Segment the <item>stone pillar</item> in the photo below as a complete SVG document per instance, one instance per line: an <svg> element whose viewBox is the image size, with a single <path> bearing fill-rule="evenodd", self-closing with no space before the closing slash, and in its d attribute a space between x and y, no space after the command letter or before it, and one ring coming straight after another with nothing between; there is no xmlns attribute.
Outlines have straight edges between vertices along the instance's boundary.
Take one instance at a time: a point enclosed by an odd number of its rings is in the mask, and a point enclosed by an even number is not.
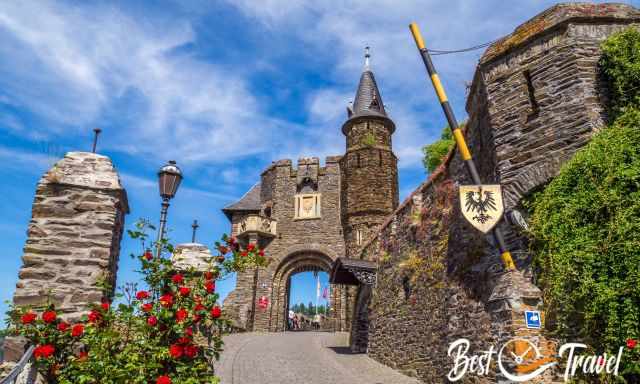
<svg viewBox="0 0 640 384"><path fill-rule="evenodd" d="M213 257L208 247L202 244L196 243L186 243L177 245L171 259L177 270L187 271L191 266L198 272L204 272L208 270ZM216 265L215 260L213 265Z"/></svg>
<svg viewBox="0 0 640 384"><path fill-rule="evenodd" d="M129 211L126 192L112 163L108 157L93 153L79 152L70 152L43 175L37 186L21 267L13 301L16 306L29 306L38 311L50 301L62 317L72 321L79 318L89 306L113 295L125 216ZM5 341L7 360L19 358L23 349L14 339ZM109 285L105 290L101 285L101 281Z"/></svg>

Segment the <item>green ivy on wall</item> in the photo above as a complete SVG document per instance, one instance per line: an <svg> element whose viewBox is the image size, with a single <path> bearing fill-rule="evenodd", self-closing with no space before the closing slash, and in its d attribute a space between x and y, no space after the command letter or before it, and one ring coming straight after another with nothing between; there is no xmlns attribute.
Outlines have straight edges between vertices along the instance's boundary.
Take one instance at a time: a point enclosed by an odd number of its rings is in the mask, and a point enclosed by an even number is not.
<svg viewBox="0 0 640 384"><path fill-rule="evenodd" d="M631 29L614 35L603 44L602 69L610 84L614 122L599 133L562 168L559 174L545 189L530 200L532 245L536 256L537 276L544 292L548 324L558 337L567 341L583 341L597 350L617 353L618 348L640 337L640 108L640 32ZM622 370L627 380L640 380L640 348L626 347Z"/></svg>

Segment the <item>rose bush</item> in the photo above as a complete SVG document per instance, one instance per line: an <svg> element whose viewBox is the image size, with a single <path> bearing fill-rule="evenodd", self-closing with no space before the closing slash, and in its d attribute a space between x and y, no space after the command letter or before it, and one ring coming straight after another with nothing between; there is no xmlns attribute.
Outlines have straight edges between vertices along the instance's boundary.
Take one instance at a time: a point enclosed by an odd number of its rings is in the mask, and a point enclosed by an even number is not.
<svg viewBox="0 0 640 384"><path fill-rule="evenodd" d="M156 258L145 246L148 237L147 230L154 228L144 221L136 224L136 230L128 231L131 237L141 241L143 252L137 258L141 264L141 273L148 289L138 290L135 284L128 284L116 295L118 303L113 305L108 301L97 303L79 320L71 324L63 320L52 304L39 313L28 307L13 307L9 313L9 324L11 333L26 337L35 347L34 356L39 370L50 383L72 384L107 383L155 383L160 384L183 383L219 383L213 372L213 363L219 356L222 349L222 333L229 322L223 318L215 287L215 280L227 274L251 267L261 267L268 264L263 251L253 245L242 251L235 239L225 236L215 245L220 254L212 258L207 271L177 271L166 255L174 251L167 241L162 241L160 256Z"/></svg>

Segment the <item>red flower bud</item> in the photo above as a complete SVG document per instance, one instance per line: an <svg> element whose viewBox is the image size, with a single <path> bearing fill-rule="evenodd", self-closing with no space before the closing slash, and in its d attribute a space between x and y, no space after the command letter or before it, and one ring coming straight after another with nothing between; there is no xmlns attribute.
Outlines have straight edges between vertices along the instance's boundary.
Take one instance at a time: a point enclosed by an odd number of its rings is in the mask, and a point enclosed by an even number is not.
<svg viewBox="0 0 640 384"><path fill-rule="evenodd" d="M196 346L192 345L188 345L184 347L184 353L187 357L192 358L196 357L196 356L198 353L198 349Z"/></svg>
<svg viewBox="0 0 640 384"><path fill-rule="evenodd" d="M215 290L215 281L211 280L205 282L205 287L208 293L213 293Z"/></svg>
<svg viewBox="0 0 640 384"><path fill-rule="evenodd" d="M193 331L192 327L187 327L186 329L185 327L184 334L189 337L193 336Z"/></svg>
<svg viewBox="0 0 640 384"><path fill-rule="evenodd" d="M88 315L88 319L90 323L94 323L98 322L101 318L101 314L98 312L94 310L91 310Z"/></svg>
<svg viewBox="0 0 640 384"><path fill-rule="evenodd" d="M164 307L171 307L173 303L173 297L169 292L168 294L162 295L159 300L161 305Z"/></svg>
<svg viewBox="0 0 640 384"><path fill-rule="evenodd" d="M180 287L179 290L181 296L188 296L190 292L190 288L186 287Z"/></svg>
<svg viewBox="0 0 640 384"><path fill-rule="evenodd" d="M78 360L83 362L87 360L88 358L88 352L84 351L82 351L78 353L77 358Z"/></svg>
<svg viewBox="0 0 640 384"><path fill-rule="evenodd" d="M191 339L187 337L181 337L177 339L177 343L183 345L189 344L191 341Z"/></svg>
<svg viewBox="0 0 640 384"><path fill-rule="evenodd" d="M74 337L79 337L83 335L84 331L84 325L82 324L77 324L72 327L71 334Z"/></svg>
<svg viewBox="0 0 640 384"><path fill-rule="evenodd" d="M145 312L150 312L153 308L153 304L151 303L144 303L146 304L142 304L141 309Z"/></svg>
<svg viewBox="0 0 640 384"><path fill-rule="evenodd" d="M21 318L22 325L23 324L30 324L34 322L36 320L37 316L35 313L29 312L27 313L25 313Z"/></svg>
<svg viewBox="0 0 640 384"><path fill-rule="evenodd" d="M169 352L170 356L176 359L180 358L183 354L183 348L182 346L177 344L174 344L169 347Z"/></svg>
<svg viewBox="0 0 640 384"><path fill-rule="evenodd" d="M162 375L164 376L159 376L156 381L156 384L172 384L172 382L169 376L168 376Z"/></svg>
<svg viewBox="0 0 640 384"><path fill-rule="evenodd" d="M213 273L209 271L208 271L204 273L204 276L206 280L211 280L213 277Z"/></svg>
<svg viewBox="0 0 640 384"><path fill-rule="evenodd" d="M220 317L221 315L221 309L220 307L216 305L211 311L211 314L214 319L216 319Z"/></svg>
<svg viewBox="0 0 640 384"><path fill-rule="evenodd" d="M255 249L255 245L251 243L252 244L248 244L247 248L247 252L248 250L249 252L254 250Z"/></svg>
<svg viewBox="0 0 640 384"><path fill-rule="evenodd" d="M107 301L105 301L101 303L101 307L104 311L108 311L110 308L110 303Z"/></svg>
<svg viewBox="0 0 640 384"><path fill-rule="evenodd" d="M57 330L62 332L66 331L69 327L69 324L65 322L59 322L57 326Z"/></svg>
<svg viewBox="0 0 640 384"><path fill-rule="evenodd" d="M184 279L183 275L179 274L177 274L172 277L172 282L176 284L182 284L184 280Z"/></svg>
<svg viewBox="0 0 640 384"><path fill-rule="evenodd" d="M136 299L141 300L142 300L146 299L150 297L150 295L148 291L138 291L136 294Z"/></svg>
<svg viewBox="0 0 640 384"><path fill-rule="evenodd" d="M247 251L243 251L241 254L242 257L246 257L248 256L248 252Z"/></svg>
<svg viewBox="0 0 640 384"><path fill-rule="evenodd" d="M55 311L46 311L42 314L42 318L45 323L53 323L56 319L57 315Z"/></svg>
<svg viewBox="0 0 640 384"><path fill-rule="evenodd" d="M185 320L188 314L188 312L184 309L180 308L175 314L176 320L177 322L181 322Z"/></svg>
<svg viewBox="0 0 640 384"><path fill-rule="evenodd" d="M264 257L264 253L265 254L263 249L260 249L259 254L258 252L259 256Z"/></svg>
<svg viewBox="0 0 640 384"><path fill-rule="evenodd" d="M205 309L204 305L200 303L199 303L194 306L194 312L196 312L201 311Z"/></svg>
<svg viewBox="0 0 640 384"><path fill-rule="evenodd" d="M147 261L151 261L153 259L153 255L151 251L147 249L145 253L144 252L144 257Z"/></svg>
<svg viewBox="0 0 640 384"><path fill-rule="evenodd" d="M637 345L637 341L634 339L627 339L626 344L629 349L634 349L636 346Z"/></svg>
<svg viewBox="0 0 640 384"><path fill-rule="evenodd" d="M36 359L41 358L47 358L51 356L55 352L55 348L53 345L47 344L45 345L39 346L34 349L34 355Z"/></svg>
<svg viewBox="0 0 640 384"><path fill-rule="evenodd" d="M147 324L150 326L156 326L158 321L156 316L150 316L147 320Z"/></svg>

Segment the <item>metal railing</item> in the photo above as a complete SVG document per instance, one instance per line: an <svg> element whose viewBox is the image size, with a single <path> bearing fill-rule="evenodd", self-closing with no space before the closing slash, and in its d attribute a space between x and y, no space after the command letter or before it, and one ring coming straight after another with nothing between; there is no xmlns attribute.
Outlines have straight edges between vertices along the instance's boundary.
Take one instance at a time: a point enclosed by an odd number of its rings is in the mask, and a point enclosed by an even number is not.
<svg viewBox="0 0 640 384"><path fill-rule="evenodd" d="M0 384L31 384L35 383L37 372L34 362L33 353L35 348L34 346L30 346L18 362L14 368L10 371L8 375L3 378L0 378Z"/></svg>

